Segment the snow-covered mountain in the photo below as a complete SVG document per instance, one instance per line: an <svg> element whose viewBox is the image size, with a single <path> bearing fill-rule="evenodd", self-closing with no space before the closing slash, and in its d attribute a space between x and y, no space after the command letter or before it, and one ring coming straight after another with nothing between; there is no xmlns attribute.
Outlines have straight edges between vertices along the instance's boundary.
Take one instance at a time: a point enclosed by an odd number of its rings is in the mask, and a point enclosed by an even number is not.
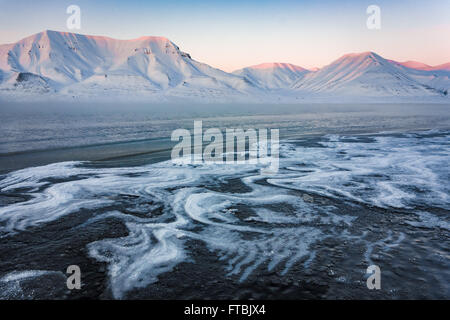
<svg viewBox="0 0 450 320"><path fill-rule="evenodd" d="M345 55L316 72L308 74L293 85L293 88L302 92L309 92L345 95L353 96L376 97L397 96L404 97L445 95L445 89L443 92L441 87L434 87L431 82L431 79L423 79L418 76L426 71L420 71L406 67L394 62L385 59L373 52L364 52L362 53L354 53Z"/></svg>
<svg viewBox="0 0 450 320"><path fill-rule="evenodd" d="M69 99L144 100L167 101L192 99L208 102L212 101L293 102L313 100L340 102L349 96L353 102L357 96L378 101L383 97L427 101L431 99L448 102L450 83L450 64L433 67L416 62L398 62L387 60L372 52L345 55L322 69L307 69L287 63L267 63L249 67L228 73L194 60L166 38L147 36L130 40L119 40L105 37L53 31L44 31L11 44L0 45L0 100Z"/></svg>
<svg viewBox="0 0 450 320"><path fill-rule="evenodd" d="M447 92L447 95L450 91L450 63L448 63L436 66L430 66L420 62L414 61L399 62L388 60L394 64L410 77L420 83L444 93Z"/></svg>
<svg viewBox="0 0 450 320"><path fill-rule="evenodd" d="M289 63L264 63L257 65L248 67L234 71L233 74L235 74L243 77L249 81L260 87L268 89L280 89L289 88L296 82L303 78L308 73L312 71Z"/></svg>
<svg viewBox="0 0 450 320"><path fill-rule="evenodd" d="M450 63L447 63L435 66L431 66L417 61L411 61L399 62L391 60L389 60L389 61L405 67L418 70L429 71L442 70L446 71L450 71Z"/></svg>
<svg viewBox="0 0 450 320"><path fill-rule="evenodd" d="M124 95L150 95L161 92L170 96L199 95L203 94L209 97L227 97L235 95L247 95L253 93L256 88L241 77L224 72L192 59L189 54L181 51L174 43L163 37L143 37L131 40L118 40L106 37L92 36L52 31L44 31L14 43L0 46L0 76L4 90L24 89L41 93L47 91L69 96Z"/></svg>

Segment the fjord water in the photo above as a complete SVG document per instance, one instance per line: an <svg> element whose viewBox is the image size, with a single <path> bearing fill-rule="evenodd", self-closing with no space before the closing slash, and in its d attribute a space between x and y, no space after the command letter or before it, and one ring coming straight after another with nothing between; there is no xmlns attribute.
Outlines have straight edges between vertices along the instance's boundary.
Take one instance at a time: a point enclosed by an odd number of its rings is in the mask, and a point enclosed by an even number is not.
<svg viewBox="0 0 450 320"><path fill-rule="evenodd" d="M12 103L0 102L0 173L22 168L56 162L77 160L136 159L133 155L145 158L142 162L166 160L170 154L166 151L174 145L169 139L172 131L179 128L192 129L195 120L203 120L204 128L212 127L225 128L279 128L281 138L296 136L316 136L325 134L366 133L373 133L385 131L407 131L449 127L449 106L440 104L369 104L365 105L325 104L301 105L221 104L210 105L206 104L123 104L99 103L95 104L65 103Z"/></svg>
<svg viewBox="0 0 450 320"><path fill-rule="evenodd" d="M35 106L14 104L1 106L0 162L3 174L0 178L0 298L231 298L450 298L449 215L450 105L183 105L105 105ZM182 165L167 160L172 144L168 138L175 128L192 128L194 120L204 120L204 127L233 128L280 128L280 172L262 176L257 165ZM65 287L66 267L79 264L83 275L83 291L70 291ZM366 268L373 263L381 268L382 290L368 290L366 286Z"/></svg>

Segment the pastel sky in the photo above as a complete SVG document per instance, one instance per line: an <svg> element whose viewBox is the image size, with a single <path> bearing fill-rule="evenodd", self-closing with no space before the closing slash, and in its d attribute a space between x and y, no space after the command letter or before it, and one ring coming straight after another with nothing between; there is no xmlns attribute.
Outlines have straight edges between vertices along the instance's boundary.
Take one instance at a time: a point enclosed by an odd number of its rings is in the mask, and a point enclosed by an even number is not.
<svg viewBox="0 0 450 320"><path fill-rule="evenodd" d="M0 43L9 43L46 29L61 31L69 31L66 26L66 8L73 3L81 7L81 30L74 31L82 34L103 35L121 39L130 39L146 35L165 36L197 60L228 71L265 62L287 62L310 68L326 65L343 54L351 52L374 51L386 58L402 61L415 60L434 65L450 62L450 0L383 0L297 1L282 0L274 1L261 0L245 1L230 0L224 1L172 0L158 1L130 0L126 1L108 0L53 0L0 0ZM381 30L369 30L366 26L366 7L376 3L381 9Z"/></svg>

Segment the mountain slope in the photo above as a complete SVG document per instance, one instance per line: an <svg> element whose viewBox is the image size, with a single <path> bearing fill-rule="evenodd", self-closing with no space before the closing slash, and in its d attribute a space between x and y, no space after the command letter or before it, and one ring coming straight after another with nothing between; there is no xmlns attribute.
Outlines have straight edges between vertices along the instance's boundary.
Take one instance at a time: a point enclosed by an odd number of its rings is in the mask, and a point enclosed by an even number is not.
<svg viewBox="0 0 450 320"><path fill-rule="evenodd" d="M213 90L226 94L236 94L250 92L255 89L252 85L240 77L230 74L193 60L190 55L181 51L174 43L163 37L143 37L131 40L118 40L106 37L91 36L53 31L45 31L24 39L14 44L0 45L0 65L2 82L16 85L18 76L23 73L30 73L40 77L46 81L50 87L61 93L87 93L97 94L107 90L123 89L125 94L136 87L137 91L142 88L142 93L151 93L158 91L183 92L187 93L198 88Z"/></svg>
<svg viewBox="0 0 450 320"><path fill-rule="evenodd" d="M316 72L308 74L302 79L293 85L294 89L301 91L359 96L426 96L438 94L437 90L429 87L415 80L401 68L378 55L372 52L347 54Z"/></svg>
<svg viewBox="0 0 450 320"><path fill-rule="evenodd" d="M0 45L0 100L69 99L143 100L168 101L184 101L188 99L225 102L234 101L269 102L328 101L343 101L346 96L352 101L359 97L381 101L380 97L408 99L415 102L417 97L425 101L436 98L447 103L449 97L450 73L448 64L432 67L416 62L399 63L391 60L387 60L372 52L345 55L322 69L310 70L287 63L267 63L249 67L228 73L194 60L166 38L146 36L130 40L120 40L99 36L91 36L65 32L45 31L11 44Z"/></svg>
<svg viewBox="0 0 450 320"><path fill-rule="evenodd" d="M233 74L241 76L258 86L268 89L276 89L289 88L294 83L303 78L305 74L309 73L311 71L295 65L285 63L265 63L248 67L234 71Z"/></svg>
<svg viewBox="0 0 450 320"><path fill-rule="evenodd" d="M443 93L450 91L450 63L448 63L436 66L430 66L416 61L398 62L392 60L388 60L394 64L411 78L429 87L431 87Z"/></svg>
<svg viewBox="0 0 450 320"><path fill-rule="evenodd" d="M393 60L389 60L389 61L405 67L418 70L429 71L434 71L438 70L445 71L450 71L450 63L447 63L435 66L431 66L417 61L412 61L398 62Z"/></svg>

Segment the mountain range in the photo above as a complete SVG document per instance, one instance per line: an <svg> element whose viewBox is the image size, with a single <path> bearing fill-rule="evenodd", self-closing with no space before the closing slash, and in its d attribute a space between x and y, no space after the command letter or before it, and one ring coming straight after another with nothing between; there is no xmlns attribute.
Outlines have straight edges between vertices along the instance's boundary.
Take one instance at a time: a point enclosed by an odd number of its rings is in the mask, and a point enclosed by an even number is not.
<svg viewBox="0 0 450 320"><path fill-rule="evenodd" d="M91 36L65 32L44 31L23 39L15 43L0 45L0 100L14 100L57 99L64 100L125 100L176 101L196 100L201 101L250 101L261 102L282 101L286 102L305 101L414 101L423 100L428 101L449 102L450 74L450 63L433 67L416 61L398 62L386 59L373 52L353 53L344 55L321 69L308 69L287 63L266 63L248 67L228 73L195 60L167 38L147 36L129 40L119 40L101 36Z"/></svg>

